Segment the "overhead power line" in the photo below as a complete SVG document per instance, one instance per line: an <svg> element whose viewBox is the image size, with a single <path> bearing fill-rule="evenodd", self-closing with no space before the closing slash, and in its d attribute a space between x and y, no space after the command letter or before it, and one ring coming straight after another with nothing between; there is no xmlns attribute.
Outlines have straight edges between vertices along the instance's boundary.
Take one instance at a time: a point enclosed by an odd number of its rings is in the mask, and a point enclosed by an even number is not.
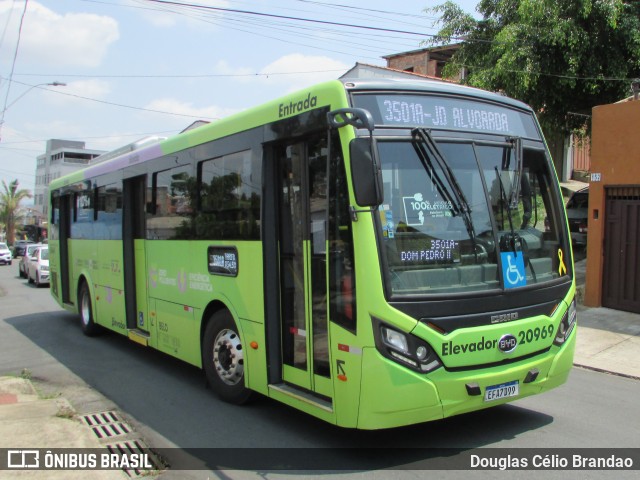
<svg viewBox="0 0 640 480"><path fill-rule="evenodd" d="M399 16L415 18L417 16L414 14L404 13L378 9L374 9L350 5L342 4L337 4L326 2L315 1L309 0L295 0L297 2L343 9L348 9L354 11L371 12L375 13L390 14ZM435 17L422 16L424 18L434 20L439 20Z"/></svg>
<svg viewBox="0 0 640 480"><path fill-rule="evenodd" d="M27 86L40 89L45 91L67 96L104 104L124 108L155 113L191 118L209 120L216 120L220 118L216 117L209 117L178 113L146 108L118 103L79 95L46 88L38 85L31 85L17 81L14 78L13 83L16 83ZM0 76L0 80L4 78Z"/></svg>
<svg viewBox="0 0 640 480"><path fill-rule="evenodd" d="M139 78L143 79L154 78L161 79L165 78L169 79L190 78L206 78L263 77L290 75L296 75L332 72L344 72L344 69L325 69L321 70L300 71L292 72L258 72L242 74L170 74L168 75L164 74L160 75L152 74L106 74L102 75L92 74L66 74L28 73L20 73L14 74L18 76L45 77L46 76L60 76L68 78Z"/></svg>
<svg viewBox="0 0 640 480"><path fill-rule="evenodd" d="M24 8L21 15L19 25L17 38L11 66L11 70L9 75L7 88L2 111L0 115L0 136L1 134L1 130L4 123L5 114L7 107L8 100L15 68L15 66L18 54L24 20L26 13L28 4L28 0L25 0Z"/></svg>
<svg viewBox="0 0 640 480"><path fill-rule="evenodd" d="M330 21L283 15L274 14L249 10L234 9L222 7L218 7L168 0L143 0L146 2L169 6L185 7L190 8L208 11L215 11L270 18L293 21L327 25L367 30L418 36L438 37L437 35L420 32L363 25ZM463 38L451 37L454 40L463 40ZM479 42L484 41L479 39Z"/></svg>
<svg viewBox="0 0 640 480"><path fill-rule="evenodd" d="M511 73L523 73L534 76L551 77L571 80L586 81L622 82L632 82L632 78L609 77L601 76L576 76L563 74L559 74L511 69L503 69ZM462 67L470 69L482 71L485 70L491 70L494 66L484 66L465 64L461 64Z"/></svg>
<svg viewBox="0 0 640 480"><path fill-rule="evenodd" d="M242 74L173 74L169 75L161 74L106 74L102 75L94 74L45 73L17 73L13 76L24 77L52 77L77 78L138 79L175 79L186 78L190 79L207 78L267 77L283 75L295 75L310 74L332 72L344 72L344 69L335 69L325 70L300 71L296 72L258 72ZM512 73L525 73L535 75L578 80L625 81L631 82L636 78L577 76L540 72L532 72L523 70L511 69L507 69ZM465 64L461 64L462 67L478 70L492 69L492 66L484 66ZM14 83L19 83L28 87L28 84L19 82L14 79ZM58 91L43 89L57 93L64 93ZM79 97L94 100L87 97Z"/></svg>

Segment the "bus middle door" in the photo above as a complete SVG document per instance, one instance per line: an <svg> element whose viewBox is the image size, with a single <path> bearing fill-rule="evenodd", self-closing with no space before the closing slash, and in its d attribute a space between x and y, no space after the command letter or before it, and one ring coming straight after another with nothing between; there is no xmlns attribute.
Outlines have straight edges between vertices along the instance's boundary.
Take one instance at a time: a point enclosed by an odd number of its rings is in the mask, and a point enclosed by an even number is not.
<svg viewBox="0 0 640 480"><path fill-rule="evenodd" d="M146 267L145 244L145 232L146 226L145 211L146 189L146 176L142 175L125 180L123 184L123 263L126 322L129 338L146 346L153 340L149 334L150 326L150 320L147 314Z"/></svg>

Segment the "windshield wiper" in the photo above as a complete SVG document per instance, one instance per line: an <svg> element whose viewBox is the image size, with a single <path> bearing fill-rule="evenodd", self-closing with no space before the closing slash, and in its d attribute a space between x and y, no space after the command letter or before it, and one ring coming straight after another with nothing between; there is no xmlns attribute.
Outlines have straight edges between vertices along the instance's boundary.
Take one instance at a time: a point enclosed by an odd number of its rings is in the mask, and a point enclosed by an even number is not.
<svg viewBox="0 0 640 480"><path fill-rule="evenodd" d="M510 234L502 235L499 242L501 252L512 248L513 253L517 257L518 248L517 245L519 245L519 251L522 252L524 264L528 265L532 274L534 281L536 281L536 274L528 252L528 247L525 239L515 232L512 219L511 210L511 205L507 204L506 207L510 231ZM501 199L502 204L507 202L506 194L500 173L497 167L494 166L499 184Z"/></svg>
<svg viewBox="0 0 640 480"><path fill-rule="evenodd" d="M423 164L432 174L439 192L444 198L448 198L454 208L454 213L461 215L464 221L467 232L472 242L474 254L477 261L477 245L476 236L471 216L471 210L464 194L458 183L454 173L428 130L423 128L414 128L412 132L415 148ZM449 187L448 189L433 167L433 158L442 172ZM454 201L451 201L450 191L452 192Z"/></svg>
<svg viewBox="0 0 640 480"><path fill-rule="evenodd" d="M512 206L516 206L518 202L520 192L521 180L523 171L522 148L522 143L521 138L515 137L506 139L513 145L516 163L514 171L514 176L509 203ZM509 156L507 156L503 165L503 170L507 170L509 167Z"/></svg>
<svg viewBox="0 0 640 480"><path fill-rule="evenodd" d="M514 230L511 212L511 207L512 205L511 201L507 202L507 197L498 166L494 167L499 185L500 197L500 201L504 204L506 208L508 221L510 230L510 234L508 238L505 238L504 235L500 237L500 246L504 251L510 247L513 251L514 254L517 254L516 243L516 237L518 236ZM511 188L515 190L515 187Z"/></svg>

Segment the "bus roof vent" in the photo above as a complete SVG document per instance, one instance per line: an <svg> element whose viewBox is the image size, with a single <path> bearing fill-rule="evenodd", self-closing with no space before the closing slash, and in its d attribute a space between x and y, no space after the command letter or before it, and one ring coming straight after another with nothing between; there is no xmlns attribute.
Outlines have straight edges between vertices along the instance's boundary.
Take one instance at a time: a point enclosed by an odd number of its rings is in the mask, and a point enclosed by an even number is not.
<svg viewBox="0 0 640 480"><path fill-rule="evenodd" d="M146 147L160 142L167 137L153 136L149 136L141 139L103 154L96 157L91 160L90 164L100 163L117 157Z"/></svg>

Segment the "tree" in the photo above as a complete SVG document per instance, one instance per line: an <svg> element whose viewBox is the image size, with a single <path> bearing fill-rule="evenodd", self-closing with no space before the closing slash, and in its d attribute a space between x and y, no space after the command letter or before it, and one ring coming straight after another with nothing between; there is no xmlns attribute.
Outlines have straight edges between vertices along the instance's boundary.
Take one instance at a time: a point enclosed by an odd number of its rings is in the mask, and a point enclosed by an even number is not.
<svg viewBox="0 0 640 480"><path fill-rule="evenodd" d="M8 184L2 179L2 185L3 191L0 192L0 219L5 225L7 237L7 243L13 244L15 239L15 222L20 209L20 203L23 199L32 197L31 193L27 190L23 189L18 189L19 184L17 179Z"/></svg>
<svg viewBox="0 0 640 480"><path fill-rule="evenodd" d="M619 0L481 0L476 9L484 17L478 20L450 1L425 11L441 14L441 30L430 43L450 43L454 39L463 39L462 45L445 69L445 75L452 75L463 67L470 72L464 82L484 89L503 92L532 106L537 113L544 128L564 132L583 127L592 107L617 101L628 95L630 84L633 78L640 77L640 2Z"/></svg>

